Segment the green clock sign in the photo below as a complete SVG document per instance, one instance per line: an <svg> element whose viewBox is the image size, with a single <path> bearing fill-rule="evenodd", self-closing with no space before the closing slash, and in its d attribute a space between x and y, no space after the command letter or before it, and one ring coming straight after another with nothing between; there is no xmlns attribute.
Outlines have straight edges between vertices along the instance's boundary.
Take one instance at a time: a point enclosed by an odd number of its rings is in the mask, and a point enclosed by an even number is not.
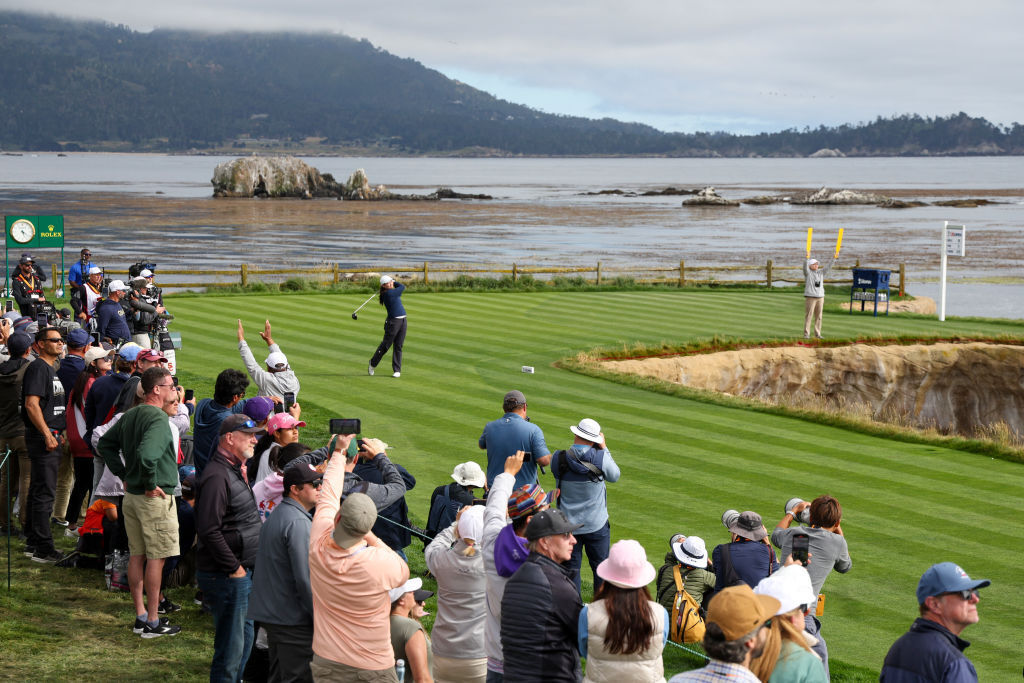
<svg viewBox="0 0 1024 683"><path fill-rule="evenodd" d="M38 248L64 248L64 225L63 216L52 216L5 216L5 245L8 249L23 248L27 249Z"/></svg>

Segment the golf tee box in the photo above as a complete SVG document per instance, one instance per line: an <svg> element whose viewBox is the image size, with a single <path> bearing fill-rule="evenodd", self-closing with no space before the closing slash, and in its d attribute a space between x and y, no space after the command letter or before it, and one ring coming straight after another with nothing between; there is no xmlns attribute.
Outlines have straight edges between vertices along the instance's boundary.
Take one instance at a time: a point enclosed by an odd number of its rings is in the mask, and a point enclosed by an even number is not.
<svg viewBox="0 0 1024 683"><path fill-rule="evenodd" d="M852 315L854 302L859 301L861 305L860 311L864 311L865 302L874 302L874 316L878 316L878 305L880 301L885 303L885 315L888 315L889 301L889 283L891 271L878 269L868 269L854 268L853 273L853 282L850 297L850 314Z"/></svg>

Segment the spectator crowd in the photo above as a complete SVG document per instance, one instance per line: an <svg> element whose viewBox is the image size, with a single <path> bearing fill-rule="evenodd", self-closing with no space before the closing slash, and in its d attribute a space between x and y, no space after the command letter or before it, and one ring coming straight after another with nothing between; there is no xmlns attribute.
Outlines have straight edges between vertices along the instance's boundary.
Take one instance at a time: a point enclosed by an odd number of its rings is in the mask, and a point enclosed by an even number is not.
<svg viewBox="0 0 1024 683"><path fill-rule="evenodd" d="M640 542L613 538L607 488L622 476L598 421L586 417L565 430L566 449L550 452L542 428L528 420L526 395L516 389L503 396L501 416L485 425L478 441L487 462L460 462L430 496L426 534L411 523L405 495L417 482L412 473L389 458L387 444L377 438L337 433L316 449L301 442L300 382L266 321L260 336L267 346L266 360L258 363L238 321L238 348L245 371L227 368L216 377L212 396L196 401L179 386L164 354L121 331L104 343L84 330L16 323L26 317L12 311L0 325L0 453L10 451L11 498L0 481L0 526L24 540L24 554L37 563L102 569L109 587L129 591L135 612L132 632L146 640L180 633L172 615L181 609L164 592L172 586L194 587L197 606L209 613L215 630L209 680L334 681L666 681L662 653L668 643L703 645L707 666L671 677L671 681L829 681L823 585L853 568L839 501L828 495L792 503L770 533L756 511L725 511L723 541L712 548L697 534L672 534L662 566L656 570ZM916 589L921 615L885 658L882 681L977 681L960 632L977 620L978 589L989 586L948 561L927 569ZM114 280L102 298L85 249L74 273L82 321L103 314L133 288ZM437 583L437 615L429 632L421 621L430 594L410 572L406 553L413 535L424 537L424 562ZM585 604L580 573L584 551L594 578L591 601ZM57 550L55 532L77 538L74 553ZM556 487L545 491L539 480L543 467L551 467ZM19 264L19 277L33 284L32 260Z"/></svg>

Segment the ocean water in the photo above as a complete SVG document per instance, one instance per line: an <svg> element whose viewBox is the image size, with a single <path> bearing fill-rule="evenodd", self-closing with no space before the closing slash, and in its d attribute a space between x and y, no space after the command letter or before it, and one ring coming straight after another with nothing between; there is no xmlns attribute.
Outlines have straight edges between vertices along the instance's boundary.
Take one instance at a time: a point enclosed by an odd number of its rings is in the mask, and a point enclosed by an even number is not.
<svg viewBox="0 0 1024 683"><path fill-rule="evenodd" d="M1024 158L734 159L548 159L309 158L305 161L340 180L362 167L372 182L402 193L424 193L440 187L495 196L493 202L389 203L366 204L328 200L214 200L210 182L214 167L226 157L43 153L0 157L0 201L6 213L64 213L70 259L82 243L119 268L145 255L166 267L210 266L248 262L299 265L336 261L348 266L387 263L471 263L538 266L602 264L605 268L670 267L684 260L690 268L708 265L797 266L803 261L807 227L814 227L814 256L831 255L839 227L845 230L839 264L891 268L906 264L910 292L931 296L938 291L939 247L943 221L967 225L967 256L950 259L947 315L987 315L1024 319ZM612 188L635 192L670 187L697 189L709 185L728 198L830 188L868 190L924 201L974 196L995 202L978 208L926 207L896 210L867 206L812 207L783 204L729 208L682 208L680 196L632 197L586 194Z"/></svg>

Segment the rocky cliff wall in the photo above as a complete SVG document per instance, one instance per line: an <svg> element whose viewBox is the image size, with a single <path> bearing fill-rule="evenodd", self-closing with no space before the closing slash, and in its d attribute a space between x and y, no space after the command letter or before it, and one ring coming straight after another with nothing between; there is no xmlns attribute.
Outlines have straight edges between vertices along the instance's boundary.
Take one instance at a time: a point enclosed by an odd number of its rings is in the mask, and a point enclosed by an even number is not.
<svg viewBox="0 0 1024 683"><path fill-rule="evenodd" d="M935 427L942 432L973 436L980 427L1003 422L1019 436L1024 435L1024 346L978 343L946 344L891 346L856 345L843 347L789 347L741 350L699 355L602 362L607 369L653 377L697 388L771 401L807 405L815 403L841 407L867 406L874 418L907 421L919 427Z"/></svg>

